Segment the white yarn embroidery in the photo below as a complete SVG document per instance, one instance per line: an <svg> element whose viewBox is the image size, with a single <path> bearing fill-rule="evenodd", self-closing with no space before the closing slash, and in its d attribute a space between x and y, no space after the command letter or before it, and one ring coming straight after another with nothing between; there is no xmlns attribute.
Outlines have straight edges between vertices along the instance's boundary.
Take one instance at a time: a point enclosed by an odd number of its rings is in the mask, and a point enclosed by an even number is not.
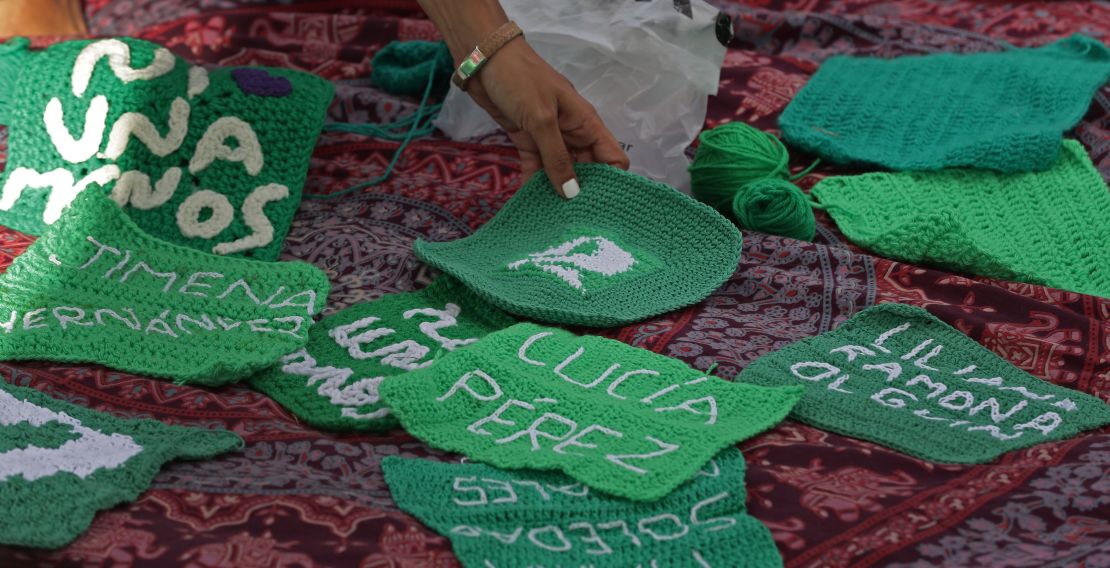
<svg viewBox="0 0 1110 568"><path fill-rule="evenodd" d="M532 265L553 274L577 290L585 292L581 278L583 271L596 273L607 277L626 272L637 262L632 255L607 238L598 236L582 236L543 251L529 254L527 258L512 262L507 265L509 269L516 270L527 264ZM591 244L596 247L591 253L573 252L576 248Z"/></svg>
<svg viewBox="0 0 1110 568"><path fill-rule="evenodd" d="M59 447L51 449L29 446L0 453L0 482L15 476L21 476L28 481L33 481L62 472L67 472L84 479L101 469L113 469L122 465L144 449L130 437L119 433L105 434L82 425L80 421L62 412L57 412L17 398L8 392L0 390L0 429L25 422L37 427L53 421L70 425L79 438L67 441Z"/></svg>
<svg viewBox="0 0 1110 568"><path fill-rule="evenodd" d="M184 99L178 97L172 102L168 118L168 131L165 137L161 137L151 120L146 116L137 112L127 112L121 115L113 125L104 151L99 157L115 160L119 158L127 148L131 135L140 140L153 155L164 157L177 150L181 145L187 133L190 107Z"/></svg>
<svg viewBox="0 0 1110 568"><path fill-rule="evenodd" d="M22 195L25 188L52 188L42 215L43 223L52 224L60 217L62 212L80 192L93 183L103 186L119 177L119 168L115 165L105 165L90 173L74 184L73 174L62 168L42 173L30 168L16 168L8 177L0 194L0 210L9 211Z"/></svg>
<svg viewBox="0 0 1110 568"><path fill-rule="evenodd" d="M203 93L209 85L209 79L207 70L203 67L199 66L192 66L189 70L187 93L188 98L191 99Z"/></svg>
<svg viewBox="0 0 1110 568"><path fill-rule="evenodd" d="M354 407L377 403L381 399L378 390L384 377L363 378L351 384L346 384L353 374L353 370L348 368L324 367L317 367L317 362L304 348L284 357L282 371L288 374L308 377L307 386L312 387L318 382L323 381L317 389L319 395L327 397L332 405L344 407L339 410L342 416L354 419L379 419L391 413L390 408L382 408L360 415Z"/></svg>
<svg viewBox="0 0 1110 568"><path fill-rule="evenodd" d="M88 86L100 58L107 57L110 68L117 78L124 83L140 80L149 80L165 74L172 70L176 62L171 52L164 48L154 49L154 59L149 65L141 69L132 69L130 47L125 43L116 39L108 39L88 44L77 56L71 74L72 91L75 96L82 97Z"/></svg>
<svg viewBox="0 0 1110 568"><path fill-rule="evenodd" d="M192 194L182 202L176 214L176 221L179 229L184 236L208 239L216 236L231 224L234 216L234 210L227 197L222 194L209 190L201 190ZM212 213L208 219L200 221L200 212L205 209L211 209Z"/></svg>
<svg viewBox="0 0 1110 568"><path fill-rule="evenodd" d="M181 168L173 167L167 169L155 184L152 192L150 177L139 170L123 171L109 196L121 207L128 205L141 210L149 210L157 208L167 202L175 192L178 187L182 174Z"/></svg>
<svg viewBox="0 0 1110 568"><path fill-rule="evenodd" d="M80 139L75 139L64 123L64 112L60 98L54 97L48 102L43 115L43 119L47 133L52 143L62 158L71 163L82 163L90 159L95 155L103 137L109 106L107 98L101 94L91 100L85 115L84 128Z"/></svg>
<svg viewBox="0 0 1110 568"><path fill-rule="evenodd" d="M242 208L244 223L252 230L251 234L231 242L216 244L211 251L216 254L224 255L264 246L273 241L274 237L274 227L265 214L264 209L266 204L284 199L290 195L287 187L276 182L255 188L245 199Z"/></svg>
<svg viewBox="0 0 1110 568"><path fill-rule="evenodd" d="M195 174L204 170L217 159L242 163L250 176L257 176L262 169L264 161L262 150L256 134L248 123L236 117L225 116L217 120L210 125L196 146L194 154L189 164L189 172ZM239 146L233 149L223 143L225 139L235 137Z"/></svg>

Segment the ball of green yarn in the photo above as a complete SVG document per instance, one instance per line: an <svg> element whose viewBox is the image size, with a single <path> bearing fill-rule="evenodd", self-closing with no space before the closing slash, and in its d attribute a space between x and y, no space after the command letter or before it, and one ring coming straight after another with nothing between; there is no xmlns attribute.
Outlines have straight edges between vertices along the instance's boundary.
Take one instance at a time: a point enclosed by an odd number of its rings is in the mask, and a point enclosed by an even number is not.
<svg viewBox="0 0 1110 568"><path fill-rule="evenodd" d="M816 234L816 221L808 198L802 190L789 181L776 177L765 177L747 183L734 195L731 206L732 212L742 228L808 241L812 241Z"/></svg>
<svg viewBox="0 0 1110 568"><path fill-rule="evenodd" d="M703 132L699 137L699 143L694 162L689 168L693 196L723 212L728 212L736 192L744 185L754 180L769 177L786 179L789 174L788 164L789 156L785 147L777 137L741 122L730 122Z"/></svg>
<svg viewBox="0 0 1110 568"><path fill-rule="evenodd" d="M424 91L431 68L435 68L434 74L435 82L432 94L438 96L445 94L450 85L450 77L454 70L454 63L446 44L441 41L437 42L414 40L412 41L393 41L377 52L371 61L372 68L371 79L374 85L392 94L399 95L420 96Z"/></svg>

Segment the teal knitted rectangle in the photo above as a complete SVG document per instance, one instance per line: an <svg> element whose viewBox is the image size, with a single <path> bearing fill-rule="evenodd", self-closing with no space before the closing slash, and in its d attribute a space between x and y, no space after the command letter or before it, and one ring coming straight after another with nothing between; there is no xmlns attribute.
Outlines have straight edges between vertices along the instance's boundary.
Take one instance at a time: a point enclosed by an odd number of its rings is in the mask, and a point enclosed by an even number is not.
<svg viewBox="0 0 1110 568"><path fill-rule="evenodd" d="M1056 163L1047 171L1003 174L987 170L953 169L936 172L877 173L826 178L811 191L850 240L884 256L912 263L934 265L947 269L1004 279L1041 284L1110 298L1110 191L1080 143L1067 139Z"/></svg>
<svg viewBox="0 0 1110 568"><path fill-rule="evenodd" d="M124 371L213 386L236 381L272 365L282 356L305 345L314 316L324 307L330 284L324 272L304 262L267 262L218 256L166 243L143 233L121 209L99 192L83 192L53 225L0 276L0 360L27 359L98 363Z"/></svg>
<svg viewBox="0 0 1110 568"><path fill-rule="evenodd" d="M764 356L747 367L736 380L763 386L805 385L806 393L791 413L792 418L835 432L873 441L930 461L958 463L985 463L1007 452L1069 437L1110 423L1110 405L1095 397L1034 378L919 307L898 304L885 304L866 309L831 332L806 339Z"/></svg>
<svg viewBox="0 0 1110 568"><path fill-rule="evenodd" d="M639 501L657 500L670 493L722 449L771 428L787 414L802 393L799 387L767 388L736 384L705 375L677 360L598 336L577 336L565 331L524 322L491 334L470 346L448 353L429 368L384 380L379 392L408 432L435 447L459 452L495 466L509 468L558 469L602 492Z"/></svg>
<svg viewBox="0 0 1110 568"><path fill-rule="evenodd" d="M846 57L828 58L783 112L779 120L785 139L792 145L834 162L872 164L896 170L932 170L964 166L1011 172L1038 171L1051 167L1058 155L1062 134L1081 120L1098 88L1110 78L1110 50L1097 40L1081 35L1076 35L1035 49L1011 49L994 53L906 56L889 59Z"/></svg>
<svg viewBox="0 0 1110 568"><path fill-rule="evenodd" d="M722 451L685 484L661 500L651 503L639 503L602 495L562 474L538 471L506 471L480 464L453 464L388 456L381 464L394 499L400 507L451 540L454 552L466 567L566 566L617 567L637 566L774 568L783 565L768 528L745 512L744 459L739 450L732 448Z"/></svg>
<svg viewBox="0 0 1110 568"><path fill-rule="evenodd" d="M357 430L384 431L398 426L397 420L379 398L378 385L387 377L430 366L437 355L471 344L487 334L515 323L511 317L483 301L451 277L443 276L420 291L387 295L375 301L357 304L321 320L310 329L308 345L283 357L278 365L253 377L250 382L252 387L272 397L306 423L319 428L344 431Z"/></svg>
<svg viewBox="0 0 1110 568"><path fill-rule="evenodd" d="M158 45L136 38L63 41L40 51L24 51L14 92L5 95L18 103L9 118L10 153L0 184L0 224L34 235L41 235L77 193L87 188L109 194L144 231L166 241L217 254L276 261L300 199L309 159L333 93L332 84L314 75L286 69L247 67L207 69L192 65Z"/></svg>
<svg viewBox="0 0 1110 568"><path fill-rule="evenodd" d="M96 512L137 498L147 487L165 462L178 458L205 459L241 447L243 441L231 431L169 426L154 420L123 420L108 414L56 400L33 389L12 386L0 381L0 544L49 548L64 546L88 528Z"/></svg>
<svg viewBox="0 0 1110 568"><path fill-rule="evenodd" d="M419 258L459 279L483 298L508 312L544 321L593 326L611 326L635 321L701 301L733 273L740 258L741 233L715 210L663 184L602 164L577 164L576 169L582 193L569 201L558 196L544 173L533 175L494 218L468 237L448 242L417 241L413 247Z"/></svg>

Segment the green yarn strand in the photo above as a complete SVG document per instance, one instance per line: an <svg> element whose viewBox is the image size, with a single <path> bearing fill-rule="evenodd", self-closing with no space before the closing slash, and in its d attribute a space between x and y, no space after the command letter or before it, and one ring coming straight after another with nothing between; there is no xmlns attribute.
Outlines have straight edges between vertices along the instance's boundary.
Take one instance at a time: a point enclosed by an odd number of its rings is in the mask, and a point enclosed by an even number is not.
<svg viewBox="0 0 1110 568"><path fill-rule="evenodd" d="M28 49L30 43L28 39L23 37L16 37L0 45L0 124L10 124L15 105L15 89L23 67L29 54Z"/></svg>
<svg viewBox="0 0 1110 568"><path fill-rule="evenodd" d="M742 228L811 241L816 235L816 223L809 198L796 186L789 182L807 176L821 161L816 161L801 172L791 175L789 169L789 154L782 142L775 136L740 122L731 122L703 132L699 137L700 142L693 164L689 167L693 196L727 215L731 214Z"/></svg>

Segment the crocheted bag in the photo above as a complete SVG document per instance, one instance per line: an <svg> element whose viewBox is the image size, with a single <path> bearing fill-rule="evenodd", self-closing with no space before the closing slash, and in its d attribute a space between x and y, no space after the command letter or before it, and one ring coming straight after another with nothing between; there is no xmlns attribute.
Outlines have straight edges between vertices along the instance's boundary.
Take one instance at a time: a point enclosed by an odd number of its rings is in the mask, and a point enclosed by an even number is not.
<svg viewBox="0 0 1110 568"><path fill-rule="evenodd" d="M12 386L0 379L0 512L0 544L49 548L62 547L88 528L96 512L138 498L165 462L179 458L204 459L242 447L243 441L231 431L169 426L154 420L127 420L57 400L32 389Z"/></svg>
<svg viewBox="0 0 1110 568"><path fill-rule="evenodd" d="M929 170L965 166L1011 172L1044 170L1054 163L1060 150L1061 134L1081 120L1098 88L1110 78L1110 50L1093 38L1075 35L1036 49L1011 49L997 53L949 54L898 57L891 59L843 57L828 58L783 112L779 122L787 142L830 161L842 163L863 162L897 170Z"/></svg>
<svg viewBox="0 0 1110 568"><path fill-rule="evenodd" d="M1 57L19 57L21 73L11 92L0 92L0 99L9 99L10 155L0 186L0 224L40 236L79 192L94 186L111 195L144 231L169 242L218 254L275 260L298 206L310 156L334 91L330 83L313 75L285 69L243 67L206 69L190 65L161 46L131 38L68 41L37 51L26 51L26 40L21 38L3 46Z"/></svg>
<svg viewBox="0 0 1110 568"><path fill-rule="evenodd" d="M533 175L492 220L467 237L442 244L418 240L413 247L420 258L457 278L488 301L509 312L544 321L595 326L613 326L642 319L700 301L732 274L740 258L741 233L716 211L667 186L606 165L578 163L576 170L582 193L568 202L555 194L544 172Z"/></svg>
<svg viewBox="0 0 1110 568"><path fill-rule="evenodd" d="M281 364L252 378L251 386L273 398L296 415L301 421L319 428L344 431L357 430L388 430L399 425L389 408L380 402L378 387L385 377L428 367L438 352L449 351L471 344L487 334L513 324L513 319L485 302L450 277L442 276L425 289L415 292L387 295L376 301L354 305L322 320L310 330L308 345L282 358Z"/></svg>
<svg viewBox="0 0 1110 568"><path fill-rule="evenodd" d="M638 503L599 494L559 473L536 471L505 471L481 464L450 464L427 460L386 457L381 464L397 505L451 540L454 552L466 567L563 566L623 567L632 566L678 566L779 567L783 563L767 528L745 512L744 459L739 450L730 448L717 455L690 481L656 503Z"/></svg>
<svg viewBox="0 0 1110 568"><path fill-rule="evenodd" d="M766 388L735 384L707 376L674 359L598 336L577 336L561 330L524 323L490 334L474 345L448 353L429 368L383 381L379 392L408 432L436 448L459 452L500 468L558 469L600 491L626 498L648 502L665 496L690 477L721 449L771 428L787 414L802 392L800 387Z"/></svg>
<svg viewBox="0 0 1110 568"><path fill-rule="evenodd" d="M1042 284L1110 298L1110 192L1080 143L1067 139L1056 165L1044 172L1004 174L983 170L958 169L916 173L874 173L856 176L826 178L813 189L812 195L822 203L849 239L886 257L1003 279Z"/></svg>
<svg viewBox="0 0 1110 568"><path fill-rule="evenodd" d="M736 380L764 386L805 385L805 394L790 416L823 429L876 442L927 460L955 463L983 463L1006 452L1064 438L1110 423L1110 407L1100 399L1072 389L1060 387L1029 375L920 308L899 304L883 304L862 311L832 332L806 339L757 359Z"/></svg>
<svg viewBox="0 0 1110 568"><path fill-rule="evenodd" d="M97 191L80 194L60 219L0 276L0 360L27 359L100 363L119 370L191 383L217 385L244 378L306 344L313 315L323 307L330 285L322 271L303 262L272 263L216 256L162 242L141 232L122 210Z"/></svg>

